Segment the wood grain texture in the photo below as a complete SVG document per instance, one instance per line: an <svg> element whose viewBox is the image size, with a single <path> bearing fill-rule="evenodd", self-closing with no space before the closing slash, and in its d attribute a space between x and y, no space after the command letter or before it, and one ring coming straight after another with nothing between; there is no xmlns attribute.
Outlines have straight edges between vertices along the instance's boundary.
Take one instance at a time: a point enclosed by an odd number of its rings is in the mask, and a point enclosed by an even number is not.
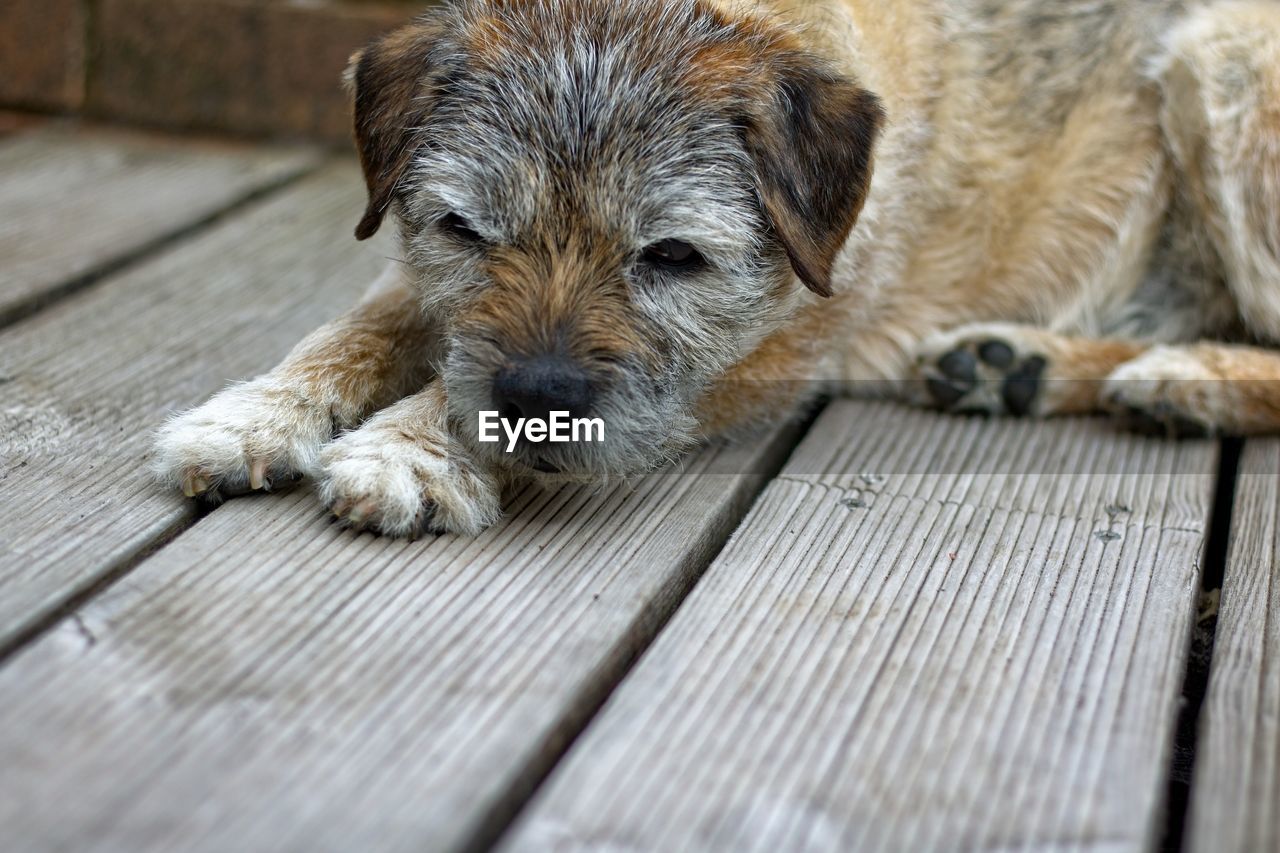
<svg viewBox="0 0 1280 853"><path fill-rule="evenodd" d="M1239 469L1231 535L1218 616L1209 687L1201 717L1189 825L1189 850L1209 853L1280 850L1280 584L1275 580L1280 564L1280 440L1249 440L1243 452Z"/></svg>
<svg viewBox="0 0 1280 853"><path fill-rule="evenodd" d="M319 156L313 151L173 140L100 128L78 131L63 126L31 131L0 142L0 322L2 326L101 270L118 265L195 226L249 196L280 184L319 164Z"/></svg>
<svg viewBox="0 0 1280 853"><path fill-rule="evenodd" d="M172 411L195 404L230 381L269 369L301 337L354 302L383 267L387 244L361 247L350 235L352 216L363 204L363 185L353 165L330 169L126 273L105 281L0 334L0 592L0 647L193 516L193 504L154 484L147 470L152 430Z"/></svg>
<svg viewBox="0 0 1280 853"><path fill-rule="evenodd" d="M411 543L346 532L330 524L309 492L236 500L215 511L14 659L0 674L0 821L12 849L410 851L474 848L499 831L714 555L794 439L778 431L754 444L703 451L680 469L651 475L632 489L526 491L515 498L512 519L476 538L439 537Z"/></svg>
<svg viewBox="0 0 1280 853"><path fill-rule="evenodd" d="M1104 422L1073 420L1041 423L944 419L891 406L848 402L831 406L658 639L580 738L506 838L506 850L871 850L1038 849L1142 850L1154 840L1213 490L1216 447L1210 443L1167 443L1118 434Z"/></svg>

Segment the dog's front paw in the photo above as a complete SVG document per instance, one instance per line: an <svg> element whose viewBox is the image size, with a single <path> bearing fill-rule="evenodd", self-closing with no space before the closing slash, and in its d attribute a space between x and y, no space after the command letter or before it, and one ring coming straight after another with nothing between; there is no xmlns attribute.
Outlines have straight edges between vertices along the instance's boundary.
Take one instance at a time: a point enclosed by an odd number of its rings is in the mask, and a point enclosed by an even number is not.
<svg viewBox="0 0 1280 853"><path fill-rule="evenodd" d="M1220 425L1230 423L1232 410L1239 405L1233 398L1232 382L1223 381L1190 351L1168 347L1156 347L1113 371L1104 384L1102 398L1103 406L1133 430L1172 437L1204 437L1220 431Z"/></svg>
<svg viewBox="0 0 1280 853"><path fill-rule="evenodd" d="M338 518L354 529L372 529L390 536L415 536L423 532L445 532L476 535L501 517L500 487L495 477L443 438L436 442L411 437L392 423L374 420L325 447L320 460L325 474L320 497Z"/></svg>
<svg viewBox="0 0 1280 853"><path fill-rule="evenodd" d="M158 432L153 468L161 479L190 496L210 500L289 483L314 470L320 448L332 437L333 425L328 409L309 402L295 391L264 377L228 388L203 405L169 420Z"/></svg>
<svg viewBox="0 0 1280 853"><path fill-rule="evenodd" d="M953 412L1024 415L1040 413L1043 395L1043 381L1050 360L1039 345L1037 330L1007 325L985 324L965 327L929 338L918 350L916 362L916 397L918 403Z"/></svg>

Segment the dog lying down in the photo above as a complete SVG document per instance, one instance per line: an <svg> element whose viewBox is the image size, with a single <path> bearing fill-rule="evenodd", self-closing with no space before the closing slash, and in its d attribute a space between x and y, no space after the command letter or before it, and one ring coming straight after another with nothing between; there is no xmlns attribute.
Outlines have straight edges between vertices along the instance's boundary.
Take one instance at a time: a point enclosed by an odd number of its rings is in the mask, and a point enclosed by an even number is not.
<svg viewBox="0 0 1280 853"><path fill-rule="evenodd" d="M501 490L529 477L603 483L649 470L705 439L772 423L822 392L892 395L946 410L1029 416L1106 411L1169 432L1261 433L1280 429L1280 354L1264 347L1280 341L1280 3L1090 2L1050 15L1037 0L464 0L437 8L357 54L347 75L354 94L355 137L370 199L355 236L367 239L390 217L400 235L401 257L355 308L302 341L279 366L168 422L158 436L159 473L189 496L216 499L313 473L331 510L349 524L399 536L429 530L474 534L499 519ZM559 429L570 441L537 440Z"/></svg>

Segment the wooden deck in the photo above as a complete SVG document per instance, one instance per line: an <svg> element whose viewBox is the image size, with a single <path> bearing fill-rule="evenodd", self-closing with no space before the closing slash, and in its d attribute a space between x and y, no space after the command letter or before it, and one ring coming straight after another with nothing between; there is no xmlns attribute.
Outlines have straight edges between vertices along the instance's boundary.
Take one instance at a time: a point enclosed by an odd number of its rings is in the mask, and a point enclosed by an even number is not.
<svg viewBox="0 0 1280 853"><path fill-rule="evenodd" d="M1174 443L1126 435L1101 420L1030 422L944 418L887 404L832 402L809 427L781 429L749 445L710 448L625 490L520 493L507 522L475 540L441 537L406 544L331 527L308 490L232 501L205 515L148 479L149 431L168 413L271 365L304 333L349 305L380 267L390 243L358 244L349 237L364 194L354 164L303 150L236 146L44 125L0 137L0 841L7 850L748 850L1157 849L1166 844L1208 853L1280 849L1280 452L1280 441Z"/></svg>

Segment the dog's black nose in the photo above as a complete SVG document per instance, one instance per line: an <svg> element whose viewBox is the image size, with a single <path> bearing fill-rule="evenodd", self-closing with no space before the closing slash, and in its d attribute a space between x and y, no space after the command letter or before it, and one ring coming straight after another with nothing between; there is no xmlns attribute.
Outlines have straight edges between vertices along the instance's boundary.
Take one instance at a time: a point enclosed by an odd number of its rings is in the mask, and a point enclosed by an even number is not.
<svg viewBox="0 0 1280 853"><path fill-rule="evenodd" d="M518 360L499 371L494 380L493 397L501 417L510 420L521 417L547 419L551 411L567 411L570 417L581 417L587 415L592 403L592 390L589 378L582 367L567 357L556 355L543 355Z"/></svg>

